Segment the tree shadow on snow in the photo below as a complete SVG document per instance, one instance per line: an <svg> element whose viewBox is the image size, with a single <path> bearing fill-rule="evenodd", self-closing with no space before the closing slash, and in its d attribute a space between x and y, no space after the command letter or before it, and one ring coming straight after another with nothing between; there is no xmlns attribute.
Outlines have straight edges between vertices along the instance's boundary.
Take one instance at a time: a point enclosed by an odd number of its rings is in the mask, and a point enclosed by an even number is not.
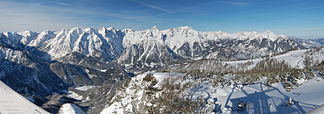
<svg viewBox="0 0 324 114"><path fill-rule="evenodd" d="M309 110L313 109L319 106L317 105L309 104L296 101L295 104L290 106L286 105L287 100L288 101L289 97L281 92L278 88L274 87L269 87L268 89L264 90L263 89L263 85L260 81L260 83L255 83L260 85L259 90L251 93L249 93L243 88L242 87L240 92L241 92L246 95L245 97L235 98L230 99L233 93L234 95L234 88L233 88L231 93L228 98L225 105L226 108L230 108L232 109L231 113L234 114L240 113L241 114L248 113L259 114L278 113L278 114L285 113L306 113L305 109ZM242 101L247 104L246 105L244 110L239 111L239 109L236 105L240 102L238 101ZM269 93L268 92L275 94L275 96L270 96L265 93ZM233 106L229 106L228 103L230 100ZM277 97L278 95L280 96L281 95L283 97Z"/></svg>

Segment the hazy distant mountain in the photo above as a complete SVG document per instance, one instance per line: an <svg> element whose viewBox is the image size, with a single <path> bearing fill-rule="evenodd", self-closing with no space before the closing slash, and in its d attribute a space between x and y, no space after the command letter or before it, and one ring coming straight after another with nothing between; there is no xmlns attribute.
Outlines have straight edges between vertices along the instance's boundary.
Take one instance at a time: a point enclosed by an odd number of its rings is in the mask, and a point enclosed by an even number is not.
<svg viewBox="0 0 324 114"><path fill-rule="evenodd" d="M304 39L296 38L295 40L300 44L304 46L305 47L315 47L324 46L324 38L309 39Z"/></svg>

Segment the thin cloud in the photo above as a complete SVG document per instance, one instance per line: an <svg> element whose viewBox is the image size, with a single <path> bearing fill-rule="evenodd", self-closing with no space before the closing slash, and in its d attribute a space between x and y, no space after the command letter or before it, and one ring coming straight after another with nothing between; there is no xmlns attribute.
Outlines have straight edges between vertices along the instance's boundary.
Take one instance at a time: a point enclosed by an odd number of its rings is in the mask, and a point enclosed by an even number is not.
<svg viewBox="0 0 324 114"><path fill-rule="evenodd" d="M235 6L243 7L249 5L247 2L243 2L229 1L219 1L222 3Z"/></svg>
<svg viewBox="0 0 324 114"><path fill-rule="evenodd" d="M46 7L54 11L56 11L64 13L69 13L83 15L99 16L104 17L110 17L117 18L121 19L130 20L145 21L152 20L152 19L156 21L156 19L154 19L154 17L147 15L131 15L127 12L119 13L109 11L101 12L93 11L82 9L63 8L57 7ZM132 12L134 11L129 11Z"/></svg>
<svg viewBox="0 0 324 114"><path fill-rule="evenodd" d="M215 3L215 1L210 1L212 2L208 2L196 5L197 6L186 7L179 10L174 11L174 12L178 12L185 11L187 10L196 8L209 5Z"/></svg>
<svg viewBox="0 0 324 114"><path fill-rule="evenodd" d="M149 3L137 0L130 0L136 2L137 3L151 8L162 11L168 13L173 13L173 12L163 8L157 6Z"/></svg>
<svg viewBox="0 0 324 114"><path fill-rule="evenodd" d="M50 1L52 2L59 5L64 6L73 6L71 4L63 2L56 1L52 0L54 1Z"/></svg>
<svg viewBox="0 0 324 114"><path fill-rule="evenodd" d="M77 26L80 27L85 27L87 26L96 27L92 25L105 26L105 24L118 23L124 25L130 22L134 22L138 23L143 22L158 22L159 19L147 14L143 13L134 13L134 11L113 12L108 10L102 11L96 11L79 8L73 7L60 7L50 6L38 3L28 3L28 6L24 3L15 2L9 1L4 1L0 3L0 32L11 31L22 31L26 30L41 31L45 29L52 30L59 30L63 28L69 28ZM99 21L92 21L97 19L100 18ZM43 9L45 10L38 10Z"/></svg>
<svg viewBox="0 0 324 114"><path fill-rule="evenodd" d="M235 6L242 7L249 5L248 3L244 2L227 1L226 1L210 1L208 2L203 3L199 4L198 4L194 6L185 7L181 9L164 13L157 16L162 16L164 15L177 13L185 11L192 9L193 9L209 5L218 3L231 5Z"/></svg>
<svg viewBox="0 0 324 114"><path fill-rule="evenodd" d="M27 5L20 3L11 2L7 2L3 1L1 6L0 9L0 31L22 31L27 30L40 31L46 29L57 30L66 27L71 27L74 25L73 21L69 21L70 19L66 15L66 17L58 15L53 15L46 12L37 10L37 9L41 8L39 4L33 4Z"/></svg>

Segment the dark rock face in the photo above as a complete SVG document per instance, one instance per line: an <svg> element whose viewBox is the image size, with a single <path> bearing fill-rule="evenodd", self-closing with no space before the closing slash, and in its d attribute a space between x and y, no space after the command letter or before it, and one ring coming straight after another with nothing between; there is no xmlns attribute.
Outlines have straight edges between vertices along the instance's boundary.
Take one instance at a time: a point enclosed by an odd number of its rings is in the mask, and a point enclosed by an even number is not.
<svg viewBox="0 0 324 114"><path fill-rule="evenodd" d="M87 56L77 52L73 52L73 53L67 55L63 57L58 59L59 63L66 67L62 69L61 68L60 72L70 73L70 76L75 74L77 74L72 72L78 72L78 73L82 78L81 82L85 80L87 84L82 84L79 86L84 85L100 85L106 82L109 83L118 81L123 80L129 78L128 72L125 71L124 68L117 63L113 61L106 61L97 57ZM52 65L55 66L57 65Z"/></svg>
<svg viewBox="0 0 324 114"><path fill-rule="evenodd" d="M68 64L65 64L58 62L51 64L50 69L62 79L64 79L65 83L67 83L71 85L77 86L88 85L92 85L93 83L93 82L85 71L81 68L80 67Z"/></svg>
<svg viewBox="0 0 324 114"><path fill-rule="evenodd" d="M166 64L170 62L174 61L179 58L172 50L165 46L156 42L151 42L147 41L149 42L144 42L139 44L135 44L130 47L125 49L122 55L119 57L118 62L123 65L123 64L128 66L129 65L131 69L142 70L147 70L157 68Z"/></svg>
<svg viewBox="0 0 324 114"><path fill-rule="evenodd" d="M67 84L53 72L49 69L50 64L47 62L41 59L37 58L37 56L32 54L25 50L14 50L16 49L1 47L0 45L0 54L3 58L0 57L0 70L3 75L4 76L0 76L0 79L9 86L19 93L25 95L39 95L44 96L49 94L54 91L60 91L67 88L69 85ZM4 57L1 53L13 53L17 55L9 55Z"/></svg>
<svg viewBox="0 0 324 114"><path fill-rule="evenodd" d="M87 112L91 114L98 114L105 108L105 104L106 104L111 101L111 100L118 90L119 89L126 83L131 79L127 79L120 81L113 84L106 83L99 87L87 90L88 91L82 91L72 90L78 94L90 99L82 102L76 103L77 104L83 107L93 107L88 109L87 108Z"/></svg>
<svg viewBox="0 0 324 114"><path fill-rule="evenodd" d="M191 47L190 49L189 43L186 43L182 45L179 49L178 51L177 49L177 53L181 56L185 58L190 58L192 54L191 51Z"/></svg>
<svg viewBox="0 0 324 114"><path fill-rule="evenodd" d="M41 105L41 107L51 113L58 113L59 108L60 110L61 105L63 105L65 103L71 103L78 102L78 101L72 98L69 98L63 95L56 94L48 97L47 98L47 102Z"/></svg>

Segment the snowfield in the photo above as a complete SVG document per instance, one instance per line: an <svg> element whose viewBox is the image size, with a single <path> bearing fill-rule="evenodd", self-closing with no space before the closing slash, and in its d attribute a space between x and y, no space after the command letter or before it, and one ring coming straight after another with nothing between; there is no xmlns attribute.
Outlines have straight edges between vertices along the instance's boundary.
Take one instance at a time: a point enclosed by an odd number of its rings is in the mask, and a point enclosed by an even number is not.
<svg viewBox="0 0 324 114"><path fill-rule="evenodd" d="M13 90L4 83L1 80L0 82L0 114L49 114L48 112L39 107L32 103L22 96Z"/></svg>

